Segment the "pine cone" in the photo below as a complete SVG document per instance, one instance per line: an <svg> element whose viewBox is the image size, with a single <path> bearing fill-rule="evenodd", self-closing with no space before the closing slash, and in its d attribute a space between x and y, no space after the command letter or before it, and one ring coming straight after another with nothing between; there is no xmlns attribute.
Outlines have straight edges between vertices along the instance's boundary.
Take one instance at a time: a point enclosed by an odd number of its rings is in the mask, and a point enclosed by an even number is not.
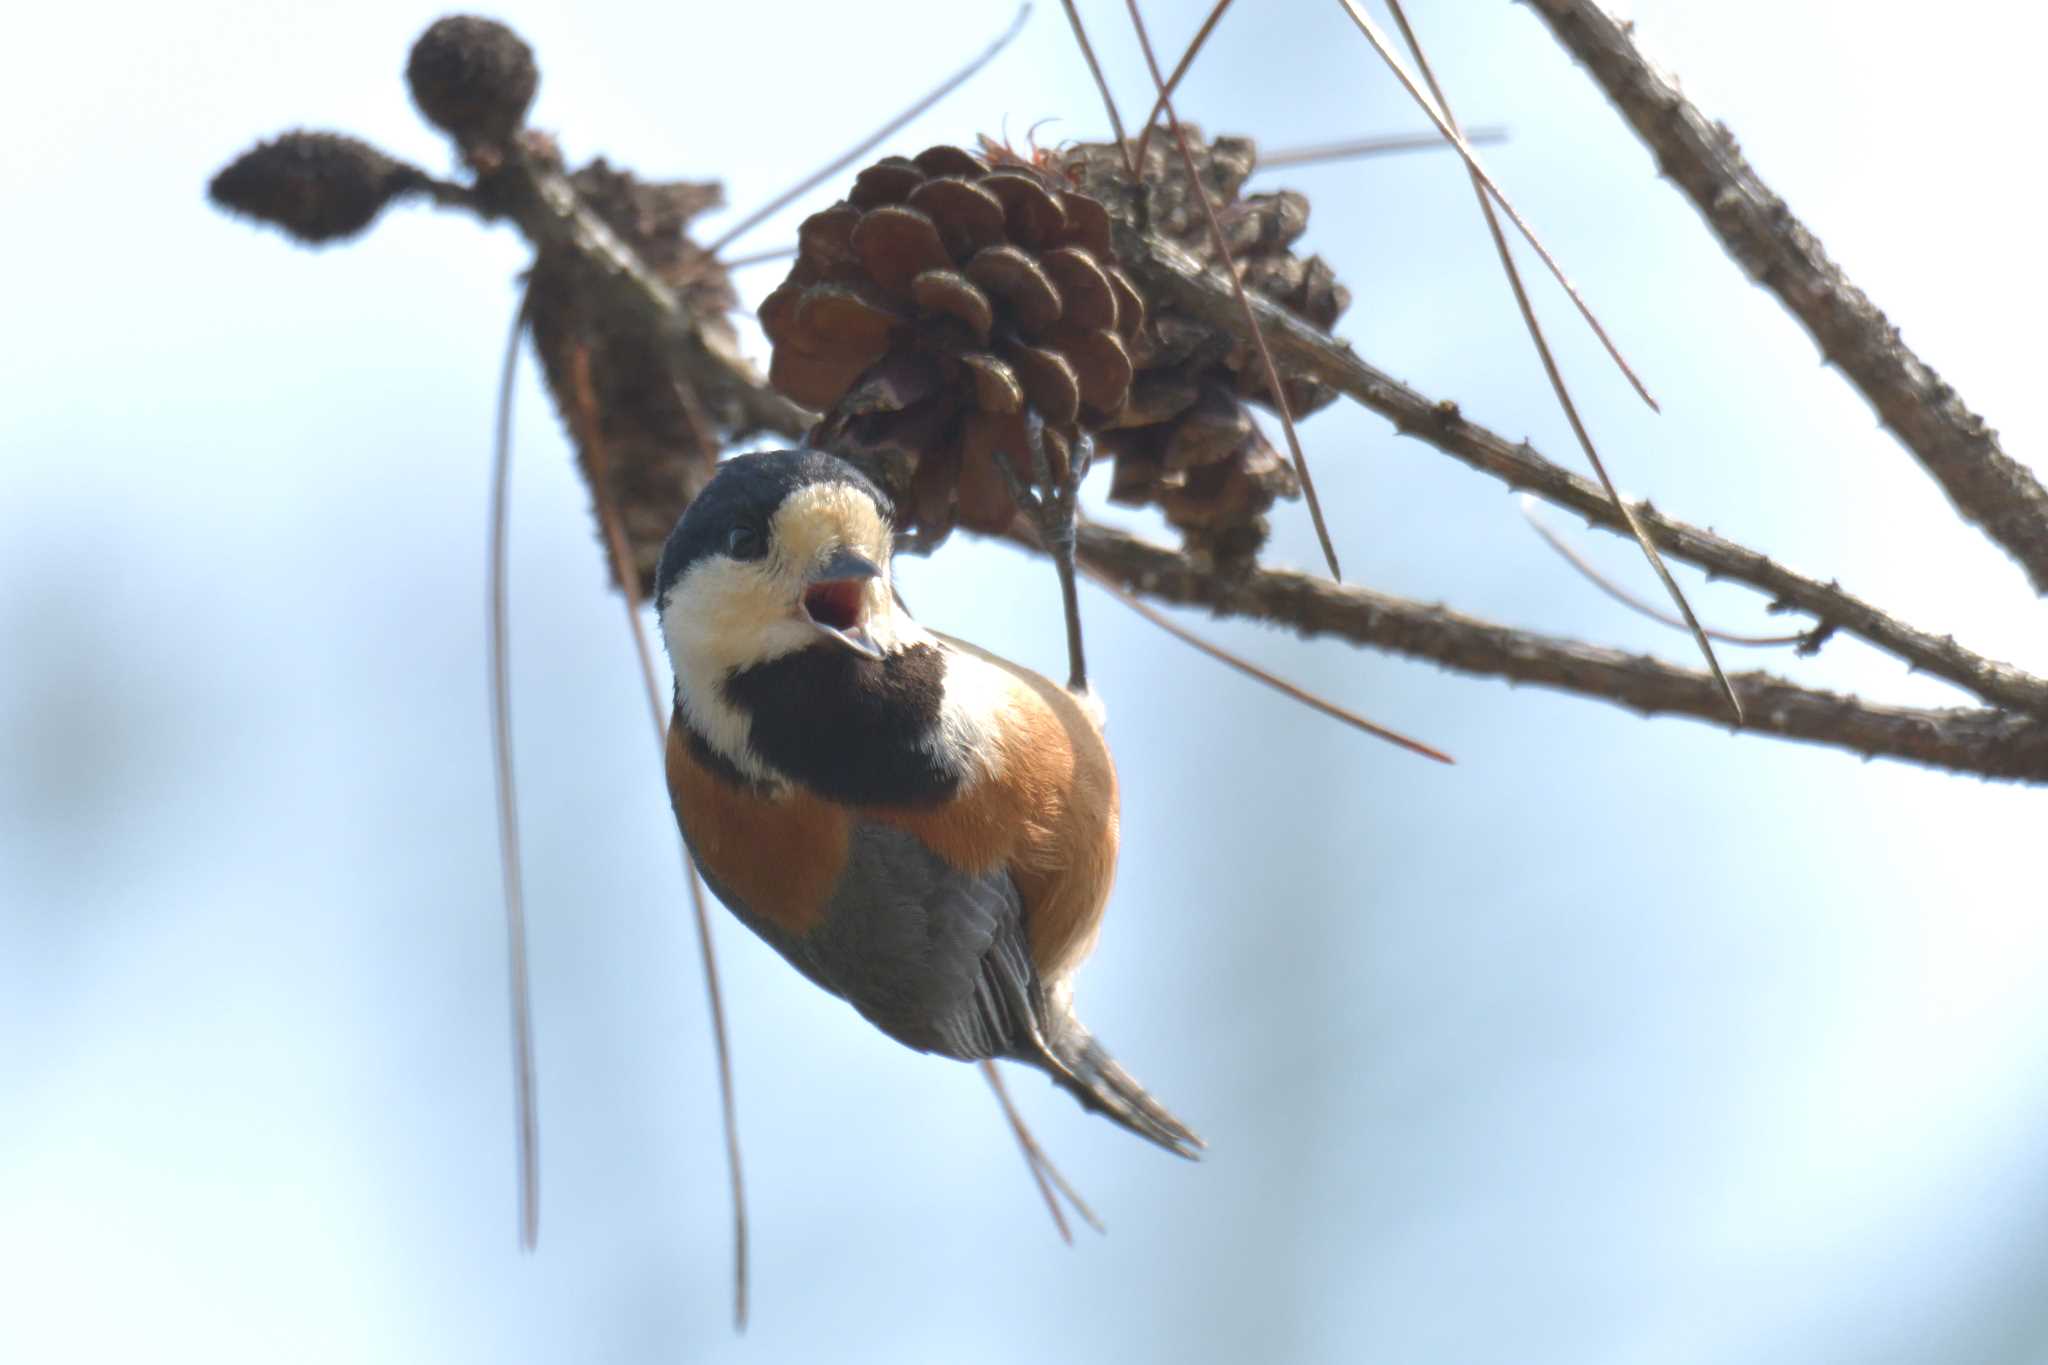
<svg viewBox="0 0 2048 1365"><path fill-rule="evenodd" d="M600 439L611 503L619 508L638 583L620 586L640 598L651 593L661 547L689 502L711 477L720 451L722 414L704 412L704 401L682 390L667 354L667 339L603 306L604 293L565 251L542 249L533 267L529 299L531 333L552 395L577 447L586 479L597 486L589 435ZM685 235L690 219L724 201L718 182L647 183L598 159L569 176L582 199L681 298L702 325L733 335L728 315L737 301L726 269ZM553 157L551 145L529 133L528 154Z"/></svg>
<svg viewBox="0 0 2048 1365"><path fill-rule="evenodd" d="M1084 433L1113 422L1125 405L1134 370L1129 346L1145 322L1141 295L1117 265L1103 204L1029 164L991 161L955 147L940 146L911 159L887 157L861 172L845 200L807 219L799 230L799 256L786 281L763 302L758 316L774 348L770 379L790 399L825 414L817 433L822 442L865 465L897 500L901 525L935 541L957 523L988 532L1007 528L1018 509L997 457L1029 479L1035 433L1053 463L1072 459Z"/></svg>
<svg viewBox="0 0 2048 1365"><path fill-rule="evenodd" d="M1241 400L1271 403L1257 352L1196 319L1156 308L1132 347L1137 370L1128 406L1097 446L1116 460L1110 497L1131 506L1157 502L1194 547L1220 560L1248 559L1263 545L1268 529L1264 515L1277 498L1299 496L1289 462L1264 438ZM1247 286L1325 332L1349 304L1349 295L1320 257L1297 258L1290 249L1307 227L1308 201L1293 190L1238 198L1257 161L1254 144L1246 138L1219 137L1205 147L1192 125L1185 125L1200 181L1216 206L1230 252ZM1146 191L1142 220L1132 204L1128 173L1116 144L1077 144L1058 154L1057 163L1068 178L1128 222L1174 241L1205 263L1218 263L1209 225L1172 135L1159 131L1149 142L1140 175ZM1333 401L1332 391L1304 379L1282 380L1290 411L1299 419Z"/></svg>

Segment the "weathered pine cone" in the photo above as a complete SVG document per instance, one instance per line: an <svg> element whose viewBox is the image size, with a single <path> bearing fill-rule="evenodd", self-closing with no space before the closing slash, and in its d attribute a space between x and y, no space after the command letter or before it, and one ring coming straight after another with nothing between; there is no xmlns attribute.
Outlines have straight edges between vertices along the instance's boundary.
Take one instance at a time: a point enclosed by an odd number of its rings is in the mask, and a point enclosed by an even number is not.
<svg viewBox="0 0 2048 1365"><path fill-rule="evenodd" d="M1027 160L986 143L987 157L940 146L909 160L891 156L862 171L847 199L802 224L797 264L759 312L774 351L770 379L790 399L824 413L818 439L863 463L897 497L905 525L935 539L957 523L985 531L1007 528L1017 509L993 456L1002 451L1019 471L1030 469L1030 419L1039 417L1056 459L1085 435L1116 462L1111 499L1160 506L1193 547L1220 560L1249 559L1265 540L1271 503L1299 492L1290 467L1256 427L1244 400L1264 401L1267 387L1255 355L1207 323L1149 306L1116 261L1110 220L1166 236L1206 262L1216 259L1205 218L1171 139L1156 138L1146 153L1143 205L1137 205L1115 144L1082 144ZM1307 199L1293 192L1238 198L1256 156L1248 139L1220 138L1195 155L1247 285L1325 330L1349 301L1324 262L1291 253L1307 222ZM1307 381L1287 380L1286 394L1297 416L1327 404L1332 395Z"/></svg>
<svg viewBox="0 0 2048 1365"><path fill-rule="evenodd" d="M529 287L530 329L548 385L593 488L598 475L590 438L599 440L612 507L619 508L638 583L619 585L640 598L651 594L660 548L684 509L714 473L724 430L695 395L683 391L668 360L667 338L602 306L603 290L584 278L570 253L544 248L535 261ZM729 315L737 300L726 269L685 235L690 219L724 202L719 182L644 182L599 158L569 176L581 198L685 303L702 325L731 332ZM552 148L536 135L527 135L532 155L553 157Z"/></svg>
<svg viewBox="0 0 2048 1365"><path fill-rule="evenodd" d="M1129 505L1157 503L1194 548L1222 561L1249 559L1268 535L1265 514L1277 498L1299 496L1293 469L1257 428L1242 399L1270 405L1267 382L1256 352L1198 320L1156 306L1133 349L1137 370L1128 407L1098 440L1099 449L1116 460L1110 498ZM1238 197L1257 160L1251 140L1220 136L1205 147L1192 125L1184 125L1201 182L1216 206L1233 259L1248 290L1264 295L1319 330L1328 331L1350 300L1320 257L1298 257L1291 249L1307 226L1308 201L1293 190ZM1145 226L1207 263L1218 263L1209 224L1172 135L1157 130L1148 145L1142 168ZM1127 170L1116 144L1078 144L1059 153L1058 162L1071 181L1127 214L1131 212ZM1290 411L1298 419L1330 403L1333 392L1296 377L1282 380Z"/></svg>
<svg viewBox="0 0 2048 1365"><path fill-rule="evenodd" d="M1083 432L1101 427L1123 409L1134 370L1128 343L1144 323L1137 289L1116 265L1103 204L1027 164L991 162L959 148L941 146L912 159L888 157L862 171L845 200L807 219L799 230L799 256L786 281L764 301L758 316L774 348L769 378L786 396L825 415L817 439L866 465L898 499L900 522L934 540L957 523L988 532L1007 528L1016 512L1012 489L995 460L1002 454L1018 474L1030 478L1035 417L1049 460L1071 459Z"/></svg>

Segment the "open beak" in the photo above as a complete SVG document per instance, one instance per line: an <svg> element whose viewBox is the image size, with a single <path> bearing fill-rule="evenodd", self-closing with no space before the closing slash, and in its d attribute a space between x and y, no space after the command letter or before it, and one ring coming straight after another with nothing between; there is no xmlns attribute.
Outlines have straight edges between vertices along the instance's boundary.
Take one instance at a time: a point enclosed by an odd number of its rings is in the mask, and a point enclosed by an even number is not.
<svg viewBox="0 0 2048 1365"><path fill-rule="evenodd" d="M868 633L865 619L868 583L881 572L871 561L850 549L840 548L809 576L801 603L808 619L819 631L858 655L880 661L884 656Z"/></svg>

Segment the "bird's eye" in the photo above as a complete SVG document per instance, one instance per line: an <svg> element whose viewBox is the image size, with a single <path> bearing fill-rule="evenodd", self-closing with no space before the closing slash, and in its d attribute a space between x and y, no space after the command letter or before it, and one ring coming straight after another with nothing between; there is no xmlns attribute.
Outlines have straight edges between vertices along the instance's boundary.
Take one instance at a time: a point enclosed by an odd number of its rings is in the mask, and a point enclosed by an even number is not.
<svg viewBox="0 0 2048 1365"><path fill-rule="evenodd" d="M743 523L732 528L727 537L726 552L730 557L740 560L751 560L761 558L766 549L765 538L756 527Z"/></svg>

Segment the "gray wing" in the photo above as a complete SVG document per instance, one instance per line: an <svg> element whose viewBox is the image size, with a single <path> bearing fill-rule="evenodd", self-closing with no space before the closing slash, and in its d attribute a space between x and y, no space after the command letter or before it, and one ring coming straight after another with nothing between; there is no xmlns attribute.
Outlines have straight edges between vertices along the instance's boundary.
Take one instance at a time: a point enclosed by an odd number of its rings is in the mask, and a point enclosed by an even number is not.
<svg viewBox="0 0 2048 1365"><path fill-rule="evenodd" d="M1040 1052L1042 997L1024 932L1021 900L1006 871L976 877L946 864L913 835L887 826L862 822L854 827L847 866L834 892L824 922L805 936L796 951L808 960L799 964L883 1031L912 1048L967 1060Z"/></svg>

